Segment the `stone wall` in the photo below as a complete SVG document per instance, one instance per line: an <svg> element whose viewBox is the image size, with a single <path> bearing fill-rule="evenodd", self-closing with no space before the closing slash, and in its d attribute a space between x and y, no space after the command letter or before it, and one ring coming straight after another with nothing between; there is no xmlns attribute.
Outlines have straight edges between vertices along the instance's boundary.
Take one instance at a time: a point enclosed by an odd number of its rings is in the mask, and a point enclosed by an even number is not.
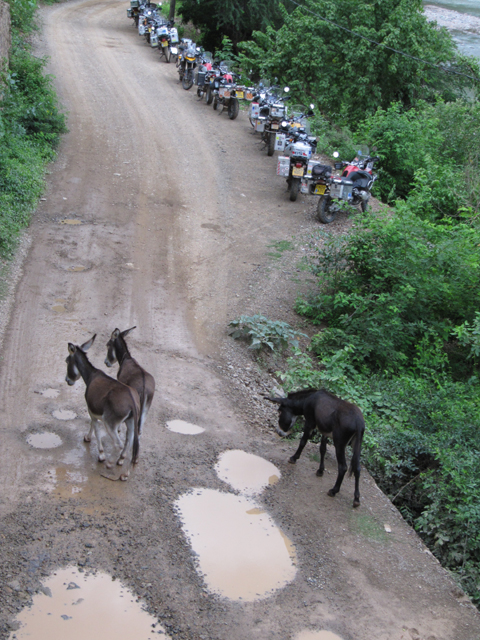
<svg viewBox="0 0 480 640"><path fill-rule="evenodd" d="M0 68L4 68L5 59L8 59L11 42L10 25L10 8L8 4L2 0L0 0Z"/></svg>

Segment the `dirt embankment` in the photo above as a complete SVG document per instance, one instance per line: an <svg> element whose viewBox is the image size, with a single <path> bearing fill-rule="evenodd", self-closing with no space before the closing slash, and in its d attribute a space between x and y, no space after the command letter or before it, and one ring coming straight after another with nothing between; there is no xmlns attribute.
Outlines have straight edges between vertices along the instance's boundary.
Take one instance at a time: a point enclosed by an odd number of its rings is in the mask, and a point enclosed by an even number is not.
<svg viewBox="0 0 480 640"><path fill-rule="evenodd" d="M364 471L361 508L352 511L353 485L348 479L334 501L326 495L337 469L330 454L324 479L315 478L314 446L308 447L295 467L286 464L294 445L279 439L272 430L276 412L258 394L269 389L273 380L253 363L246 351L225 335L228 322L241 313L259 313L288 321L297 288L305 285L305 274L295 266L315 227L311 199L300 197L297 203L288 202L282 180L275 177L275 159L266 157L243 112L234 123L201 103L178 84L175 67L162 62L126 20L124 1L77 0L44 8L39 53L48 55L59 93L69 113L69 129L48 180L48 189L30 228L32 240L4 338L0 374L1 438L4 456L0 470L1 557L0 570L0 636L9 637L16 614L41 587L41 581L55 569L73 564L87 570L104 570L129 585L172 636L188 640L291 639L304 629L328 630L347 640L479 640L480 622L477 613ZM199 561L185 537L174 503L193 488L236 494L219 476L214 467L223 451L238 449L263 457L277 466L282 478L257 496L258 513L266 513L295 546L295 576L284 586L251 601L219 596L199 571ZM106 481L96 460L96 447L82 442L87 423L82 381L69 388L64 382L67 342L81 343L97 332L97 341L89 354L96 366L103 367L104 345L113 329L138 325L128 340L133 353L157 379L157 394L141 440L140 462L127 483ZM168 420L182 420L205 428L201 435L188 436L165 429ZM47 431L61 439L56 448L34 448L32 436ZM294 250L275 256L275 243L294 238ZM326 230L333 234L349 222L340 220Z"/></svg>

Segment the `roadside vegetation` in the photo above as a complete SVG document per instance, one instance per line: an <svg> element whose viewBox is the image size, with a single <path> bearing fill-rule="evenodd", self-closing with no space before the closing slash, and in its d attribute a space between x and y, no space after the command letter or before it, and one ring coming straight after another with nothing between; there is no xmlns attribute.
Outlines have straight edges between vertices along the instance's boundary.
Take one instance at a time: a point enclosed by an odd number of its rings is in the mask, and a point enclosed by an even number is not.
<svg viewBox="0 0 480 640"><path fill-rule="evenodd" d="M267 77L290 87L294 101L317 105L313 124L322 154L338 150L343 159L353 158L358 144L367 143L380 158L376 194L386 205L381 214L357 214L350 234L339 237L320 229L305 264L317 282L309 295L297 300L296 312L309 322L312 337L305 348L295 342L295 330L276 319L242 317L232 323L234 337L248 338L257 351L285 348L278 377L286 392L307 387L323 387L359 405L368 423L362 458L374 477L444 566L448 568L476 604L480 605L480 311L480 123L478 60L461 55L447 31L425 21L421 1L391 0L304 0L299 8L287 0L276 5L276 13L266 27L259 20L245 41L232 41L232 26L224 30L223 49L231 51L241 69L251 71L253 78ZM198 0L196 10L214 2Z"/></svg>
<svg viewBox="0 0 480 640"><path fill-rule="evenodd" d="M58 101L50 78L44 72L46 61L33 56L27 37L35 30L36 2L21 0L9 0L12 23L12 45L8 68L0 80L0 254L3 258L11 255L22 229L28 225L32 213L44 188L44 177L47 165L53 158L61 134L66 131L66 119L59 109Z"/></svg>

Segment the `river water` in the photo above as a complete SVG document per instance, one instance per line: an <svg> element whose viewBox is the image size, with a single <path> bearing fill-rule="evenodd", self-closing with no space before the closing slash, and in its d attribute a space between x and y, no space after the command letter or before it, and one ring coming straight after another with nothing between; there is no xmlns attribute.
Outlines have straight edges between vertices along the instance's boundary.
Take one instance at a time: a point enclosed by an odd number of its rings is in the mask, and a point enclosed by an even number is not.
<svg viewBox="0 0 480 640"><path fill-rule="evenodd" d="M425 12L429 19L435 19L440 26L444 26L450 30L459 48L463 53L480 58L480 0L454 0L430 2L428 0L424 2Z"/></svg>

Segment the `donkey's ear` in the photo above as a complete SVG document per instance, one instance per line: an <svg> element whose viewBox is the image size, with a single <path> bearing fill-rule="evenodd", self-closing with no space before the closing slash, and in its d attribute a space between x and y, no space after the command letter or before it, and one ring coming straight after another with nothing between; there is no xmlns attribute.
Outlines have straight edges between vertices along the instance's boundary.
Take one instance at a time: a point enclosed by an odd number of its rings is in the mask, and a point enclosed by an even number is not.
<svg viewBox="0 0 480 640"><path fill-rule="evenodd" d="M115 339L119 337L120 335L120 331L117 327L112 333L111 335L111 339Z"/></svg>
<svg viewBox="0 0 480 640"><path fill-rule="evenodd" d="M70 343L68 343L68 350L69 354L73 355L76 351L76 346L74 344Z"/></svg>
<svg viewBox="0 0 480 640"><path fill-rule="evenodd" d="M132 327L122 332L121 335L124 338L133 330L137 327L135 326Z"/></svg>
<svg viewBox="0 0 480 640"><path fill-rule="evenodd" d="M80 348L84 351L86 352L92 345L94 343L96 336L96 334L94 334L92 338L88 341L83 344Z"/></svg>

